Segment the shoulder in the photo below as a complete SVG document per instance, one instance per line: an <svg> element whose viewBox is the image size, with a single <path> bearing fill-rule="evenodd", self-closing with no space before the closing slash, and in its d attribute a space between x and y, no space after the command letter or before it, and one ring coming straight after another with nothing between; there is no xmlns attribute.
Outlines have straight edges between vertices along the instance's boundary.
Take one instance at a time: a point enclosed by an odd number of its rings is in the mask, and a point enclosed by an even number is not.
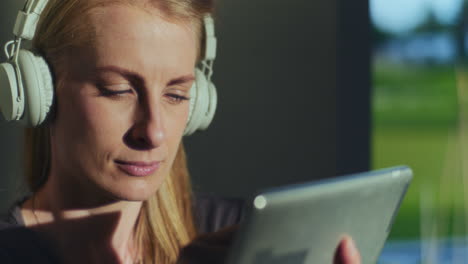
<svg viewBox="0 0 468 264"><path fill-rule="evenodd" d="M198 194L195 197L195 217L199 233L214 232L225 227L239 223L243 217L243 213L245 205L244 200L235 198L223 198L212 195Z"/></svg>
<svg viewBox="0 0 468 264"><path fill-rule="evenodd" d="M0 213L0 232L9 232L10 230L24 226L24 223L22 219L20 206L16 203L15 203L6 211L2 213Z"/></svg>
<svg viewBox="0 0 468 264"><path fill-rule="evenodd" d="M31 229L25 227L21 215L19 202L13 205L0 219L0 263L5 264L19 264L26 263L49 264L54 264L58 263L52 252L51 248L46 241L39 233Z"/></svg>
<svg viewBox="0 0 468 264"><path fill-rule="evenodd" d="M45 241L39 234L32 230L22 226L20 226L6 222L0 222L0 263L11 264L33 263L42 264L54 264L58 263L56 258L53 256L52 251Z"/></svg>

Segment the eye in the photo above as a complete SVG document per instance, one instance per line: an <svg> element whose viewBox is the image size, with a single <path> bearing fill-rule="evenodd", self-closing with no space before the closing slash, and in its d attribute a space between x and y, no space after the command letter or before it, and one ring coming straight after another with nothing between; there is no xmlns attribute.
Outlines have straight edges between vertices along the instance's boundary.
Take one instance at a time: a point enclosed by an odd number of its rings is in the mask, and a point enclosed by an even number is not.
<svg viewBox="0 0 468 264"><path fill-rule="evenodd" d="M120 84L116 85L98 85L99 91L101 96L112 98L119 98L124 96L127 94L131 94L133 93L133 89L129 89L130 86L126 84Z"/></svg>
<svg viewBox="0 0 468 264"><path fill-rule="evenodd" d="M164 97L167 102L173 105L177 105L181 104L185 101L186 101L190 100L189 93L189 91L190 87L180 86L174 86L166 89L164 93Z"/></svg>
<svg viewBox="0 0 468 264"><path fill-rule="evenodd" d="M189 97L184 96L173 93L169 93L164 96L168 99L169 103L174 104L179 104L190 99Z"/></svg>

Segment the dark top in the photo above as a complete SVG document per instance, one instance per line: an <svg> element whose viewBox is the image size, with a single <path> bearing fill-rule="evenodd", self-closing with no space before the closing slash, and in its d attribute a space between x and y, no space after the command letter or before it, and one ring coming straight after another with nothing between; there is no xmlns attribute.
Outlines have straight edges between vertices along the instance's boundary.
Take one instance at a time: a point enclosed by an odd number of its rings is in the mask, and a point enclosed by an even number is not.
<svg viewBox="0 0 468 264"><path fill-rule="evenodd" d="M23 263L48 264L59 264L58 258L53 253L52 249L39 234L31 229L25 227L24 221L21 214L21 204L26 200L25 198L14 204L0 223L0 263L4 264ZM194 211L196 224L200 233L214 232L222 228L239 223L243 215L243 209L244 205L243 200L222 198L205 195L198 195L195 199Z"/></svg>

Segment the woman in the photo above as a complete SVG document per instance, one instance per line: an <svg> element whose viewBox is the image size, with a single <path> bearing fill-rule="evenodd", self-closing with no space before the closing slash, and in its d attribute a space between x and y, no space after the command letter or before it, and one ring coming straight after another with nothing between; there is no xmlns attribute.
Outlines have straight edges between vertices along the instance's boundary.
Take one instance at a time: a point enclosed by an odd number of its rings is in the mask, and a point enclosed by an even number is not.
<svg viewBox="0 0 468 264"><path fill-rule="evenodd" d="M19 222L39 235L48 248L53 248L53 257L64 263L176 263L178 259L185 263L221 263L226 251L219 251L219 245L227 245L233 232L227 231L196 238L197 230L192 209L192 198L184 152L181 140L189 115L190 88L195 80L194 69L203 52L203 16L213 12L213 3L207 0L50 0L42 14L33 42L33 49L46 59L54 77L54 107L45 125L27 131L26 152L29 162L27 176L33 194L20 205ZM345 239L337 252L337 263L359 263L359 257L350 239ZM185 255L179 256L181 249L188 245Z"/></svg>

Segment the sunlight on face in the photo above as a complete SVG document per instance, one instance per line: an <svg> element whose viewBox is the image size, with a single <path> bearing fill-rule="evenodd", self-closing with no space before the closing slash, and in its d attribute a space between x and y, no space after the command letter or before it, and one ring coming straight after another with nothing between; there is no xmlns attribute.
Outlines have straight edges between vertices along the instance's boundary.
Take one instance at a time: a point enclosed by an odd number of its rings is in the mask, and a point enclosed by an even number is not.
<svg viewBox="0 0 468 264"><path fill-rule="evenodd" d="M67 184L75 184L78 193L94 194L126 200L143 200L149 198L159 187L169 172L178 148L187 120L189 108L189 91L194 79L194 69L197 52L196 35L190 25L181 23L170 23L155 12L151 14L140 9L126 6L113 5L98 9L90 15L91 22L95 26L96 34L95 45L71 53L64 87L57 90L57 117L52 127L52 147L53 155L52 166Z"/></svg>

